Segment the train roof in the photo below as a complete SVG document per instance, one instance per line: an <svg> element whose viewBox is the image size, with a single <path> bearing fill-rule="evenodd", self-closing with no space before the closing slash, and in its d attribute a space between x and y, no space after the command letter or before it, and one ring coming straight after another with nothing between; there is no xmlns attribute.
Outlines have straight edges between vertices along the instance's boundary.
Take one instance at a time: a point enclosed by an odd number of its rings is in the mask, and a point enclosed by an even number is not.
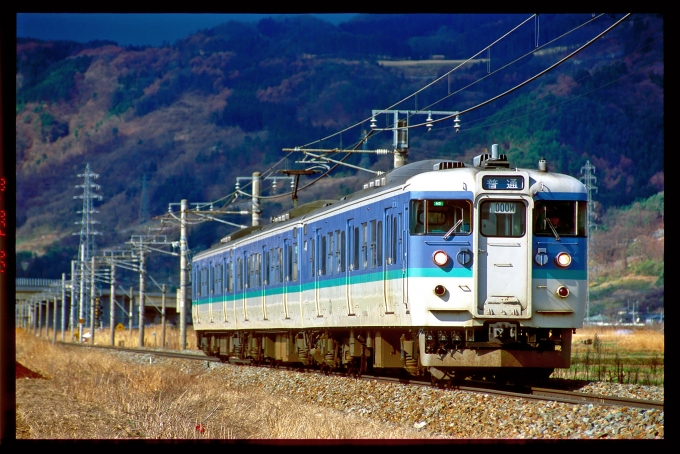
<svg viewBox="0 0 680 454"><path fill-rule="evenodd" d="M418 189L419 183L432 183L432 178L429 174L426 178L413 178L422 174L436 171L454 169L466 169L472 183L475 173L485 170L510 171L524 171L529 173L530 185L537 185L542 188L541 184L554 191L575 192L585 192L585 188L579 180L562 174L533 169L510 168L505 155L501 155L494 165L489 165L490 159L475 160L475 165L471 166L455 160L430 159L413 162L392 170L382 175L376 176L364 185L363 189L343 197L339 200L327 199L313 201L292 209L281 215L271 218L271 224L256 226L250 226L232 233L221 240L219 244L212 247L206 252L221 248L234 241L257 232L263 232L298 222L309 217L309 215L327 210L331 206L335 207L359 200L371 194L382 192L395 187L400 187L410 182L414 183L414 189ZM441 173L441 178L450 178L450 173Z"/></svg>

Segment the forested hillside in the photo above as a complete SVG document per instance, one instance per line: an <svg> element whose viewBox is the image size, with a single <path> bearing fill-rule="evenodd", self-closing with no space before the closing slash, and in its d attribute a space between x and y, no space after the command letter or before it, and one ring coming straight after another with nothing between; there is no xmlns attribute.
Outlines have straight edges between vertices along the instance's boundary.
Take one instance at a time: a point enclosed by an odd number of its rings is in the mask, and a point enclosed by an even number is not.
<svg viewBox="0 0 680 454"><path fill-rule="evenodd" d="M104 200L95 203L99 248L116 246L158 224L153 218L166 212L170 203L214 201L233 193L237 179L263 171L286 156L282 149L314 143L313 147L352 149L370 127L368 121L337 135L331 135L370 118L372 109L463 111L505 93L559 61L618 20L623 15L542 15L485 51L479 52L525 20L529 15L364 15L336 26L310 16L263 20L255 24L229 22L162 47L122 47L106 41L84 43L17 40L16 158L18 275L59 278L76 255L80 216L82 190L75 187L89 162ZM514 165L534 167L540 158L546 158L552 170L579 176L587 161L595 166L597 221L605 231L608 213L656 195L664 189L664 19L657 15L635 14L578 54L520 88L462 116L458 134L450 121L410 131L409 160L442 156L471 162L471 157L498 143ZM369 174L342 167L299 194L301 202L318 198L336 198L360 187ZM195 251L207 247L235 228L220 223L206 223L191 229L189 246ZM392 160L363 154L346 162L388 171ZM265 202L263 220L292 205L290 196ZM372 136L364 148L391 148L392 133ZM173 275L174 259L155 257L150 265ZM295 169L302 155L290 155L282 165ZM443 76L437 83L413 97L407 97ZM248 216L234 217L233 222L248 224Z"/></svg>

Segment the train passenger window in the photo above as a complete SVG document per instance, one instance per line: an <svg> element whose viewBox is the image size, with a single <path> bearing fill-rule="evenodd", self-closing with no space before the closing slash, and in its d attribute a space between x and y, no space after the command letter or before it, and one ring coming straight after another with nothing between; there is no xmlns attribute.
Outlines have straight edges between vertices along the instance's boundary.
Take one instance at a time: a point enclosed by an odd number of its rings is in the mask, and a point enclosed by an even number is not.
<svg viewBox="0 0 680 454"><path fill-rule="evenodd" d="M333 232L329 232L327 235L327 247L326 252L327 250L326 261L327 259L326 269L329 275L333 274L333 262L335 245L333 234Z"/></svg>
<svg viewBox="0 0 680 454"><path fill-rule="evenodd" d="M293 242L293 247L292 262L293 260L292 269L292 280L293 282L297 282L298 278L298 249L297 242Z"/></svg>
<svg viewBox="0 0 680 454"><path fill-rule="evenodd" d="M432 200L412 200L410 205L410 233L414 234L463 235L471 234L471 228L472 206L470 201L464 200L430 199Z"/></svg>
<svg viewBox="0 0 680 454"><path fill-rule="evenodd" d="M201 271L201 293L204 295L208 295L208 280L207 275L208 269L204 267Z"/></svg>
<svg viewBox="0 0 680 454"><path fill-rule="evenodd" d="M236 290L240 290L243 288L242 271L242 260L239 256L237 259L236 274Z"/></svg>
<svg viewBox="0 0 680 454"><path fill-rule="evenodd" d="M376 268L377 258L377 244L376 225L376 221L371 219L370 224L370 265L371 269Z"/></svg>
<svg viewBox="0 0 680 454"><path fill-rule="evenodd" d="M214 293L219 294L223 293L222 284L222 265L220 264L216 264L214 268L214 278L215 282L214 289Z"/></svg>
<svg viewBox="0 0 680 454"><path fill-rule="evenodd" d="M285 279L286 281L290 281L292 280L293 268L293 259L292 254L293 248L289 243L288 245L286 240L286 272Z"/></svg>
<svg viewBox="0 0 680 454"><path fill-rule="evenodd" d="M360 251L359 242L359 227L355 227L353 237L353 246L352 269L357 271L359 268L359 249Z"/></svg>
<svg viewBox="0 0 680 454"><path fill-rule="evenodd" d="M578 236L583 237L587 236L587 202L583 201L536 201L533 214L534 226L534 234L538 236L572 236Z"/></svg>
<svg viewBox="0 0 680 454"><path fill-rule="evenodd" d="M382 221L378 221L377 226L377 266L382 266L383 244L382 245L383 240Z"/></svg>
<svg viewBox="0 0 680 454"><path fill-rule="evenodd" d="M397 217L393 217L392 222L392 236L391 259L392 257L391 263L396 265L398 256L397 245L398 238L399 234L398 228ZM400 216L401 218L401 213Z"/></svg>
<svg viewBox="0 0 680 454"><path fill-rule="evenodd" d="M327 244L323 235L319 233L318 241L319 249L318 261L319 269L318 273L321 277L326 274L326 250L327 250L326 246Z"/></svg>
<svg viewBox="0 0 680 454"><path fill-rule="evenodd" d="M362 269L368 269L368 240L367 236L368 232L368 223L361 223L361 255Z"/></svg>
<svg viewBox="0 0 680 454"><path fill-rule="evenodd" d="M227 288L228 292L232 292L233 290L233 276L234 272L233 267L233 263L234 262L230 261L227 264Z"/></svg>
<svg viewBox="0 0 680 454"><path fill-rule="evenodd" d="M485 236L490 237L521 237L525 235L526 231L526 208L523 202L519 201L495 200L482 202L480 206L481 233Z"/></svg>
<svg viewBox="0 0 680 454"><path fill-rule="evenodd" d="M338 270L339 273L345 271L346 263L346 231L340 232L339 250L340 249L339 253Z"/></svg>
<svg viewBox="0 0 680 454"><path fill-rule="evenodd" d="M310 269L311 277L314 278L315 276L316 269L315 258L315 241L314 239L310 239Z"/></svg>

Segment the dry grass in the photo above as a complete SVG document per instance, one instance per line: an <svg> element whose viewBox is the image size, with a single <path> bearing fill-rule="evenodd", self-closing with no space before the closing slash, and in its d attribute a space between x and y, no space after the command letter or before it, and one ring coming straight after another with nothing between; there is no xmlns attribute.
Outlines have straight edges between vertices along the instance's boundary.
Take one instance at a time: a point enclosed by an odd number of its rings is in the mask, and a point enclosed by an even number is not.
<svg viewBox="0 0 680 454"><path fill-rule="evenodd" d="M557 369L552 377L585 380L594 380L629 384L664 385L664 359L665 347L663 330L646 327L612 326L588 326L574 333L572 340L572 356L570 369Z"/></svg>
<svg viewBox="0 0 680 454"><path fill-rule="evenodd" d="M149 364L123 361L117 354L55 344L32 333L17 330L17 362L45 378L41 379L18 378L16 382L17 394L17 439L344 439L416 438L428 436L386 424L358 415L348 414L318 406L304 405L279 396L268 395L256 390L229 389L220 378L207 373L203 363L177 366L162 362Z"/></svg>
<svg viewBox="0 0 680 454"><path fill-rule="evenodd" d="M593 340L596 335L602 342L616 346L620 350L633 352L646 351L664 353L664 332L646 327L602 326L588 326L576 331L572 338L572 344L582 344L588 339Z"/></svg>

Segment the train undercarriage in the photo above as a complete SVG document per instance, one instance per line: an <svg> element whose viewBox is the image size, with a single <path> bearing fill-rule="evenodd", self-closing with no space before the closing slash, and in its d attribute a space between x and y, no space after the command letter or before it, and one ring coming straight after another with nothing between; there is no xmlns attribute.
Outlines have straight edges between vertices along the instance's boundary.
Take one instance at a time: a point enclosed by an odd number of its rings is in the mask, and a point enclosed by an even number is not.
<svg viewBox="0 0 680 454"><path fill-rule="evenodd" d="M319 329L267 331L249 330L223 332L197 331L197 344L204 353L226 361L297 368L316 368L324 372L340 372L351 376L370 375L395 375L403 377L429 377L433 383L450 383L468 378L491 380L495 382L538 380L547 379L555 368L569 368L570 361L572 329L539 329L520 327L511 323L494 323L476 328L438 329L434 328L408 329Z"/></svg>

